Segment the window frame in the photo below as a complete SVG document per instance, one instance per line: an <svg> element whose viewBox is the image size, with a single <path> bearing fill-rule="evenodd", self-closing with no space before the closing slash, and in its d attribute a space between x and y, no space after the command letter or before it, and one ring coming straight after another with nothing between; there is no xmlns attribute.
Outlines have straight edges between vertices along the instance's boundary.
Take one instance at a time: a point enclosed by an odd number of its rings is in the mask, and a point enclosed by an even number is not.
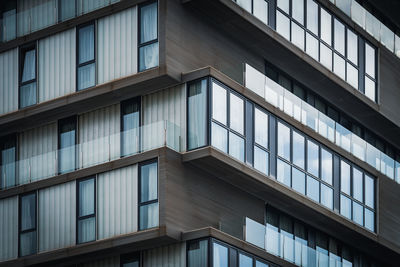
<svg viewBox="0 0 400 267"><path fill-rule="evenodd" d="M17 172L18 152L18 139L16 134L10 134L12 135L8 135L1 137L0 138L0 186L0 190L4 190L6 189L3 184L2 182L3 178L3 166L2 164L3 160L2 151L6 149L5 146L9 143L13 143L15 150L14 161L15 165L14 170L15 175L14 180L14 186L17 186L17 179L18 177Z"/></svg>
<svg viewBox="0 0 400 267"><path fill-rule="evenodd" d="M94 242L97 240L97 196L96 192L97 192L96 188L97 184L97 175L93 175L95 176L91 176L76 180L76 231L75 235L76 241L75 240L76 245L80 244L84 244ZM80 202L79 193L80 192L79 187L80 183L89 180L93 180L94 182L93 191L94 189L94 210L93 214L91 214L83 216L79 216L79 206ZM95 236L94 240L92 240L84 242L79 242L79 221L95 217L95 221L94 228Z"/></svg>
<svg viewBox="0 0 400 267"><path fill-rule="evenodd" d="M76 29L76 74L75 72L76 78L76 92L82 91L91 88L95 87L97 84L97 66L96 62L97 48L96 42L97 36L96 29L97 21L94 20L77 26ZM92 60L87 61L83 63L79 63L79 57L80 53L79 44L79 33L80 29L93 25L93 40L94 56ZM94 81L94 85L84 88L79 88L79 81L78 77L80 68L88 65L93 64L94 62L95 74Z"/></svg>
<svg viewBox="0 0 400 267"><path fill-rule="evenodd" d="M38 92L38 86L37 82L38 76L38 46L37 41L35 41L28 44L22 45L24 46L19 47L18 58L19 58L18 75L18 110L33 106L37 104L39 99ZM22 82L23 73L24 67L24 61L26 53L33 50L35 51L35 60L34 64L35 68L35 78ZM27 106L22 107L21 102L21 87L33 83L35 83L36 90L35 95L36 95L35 99L35 103L32 104Z"/></svg>
<svg viewBox="0 0 400 267"><path fill-rule="evenodd" d="M73 115L73 116L65 118L58 120L57 125L57 172L59 175L68 172L61 172L60 167L60 163L61 157L60 152L62 148L61 147L61 134L63 133L61 130L63 124L73 122L75 127L74 132L75 130L75 142L74 147L75 145L74 154L74 167L73 171L77 169L78 167L78 149L76 149L76 146L78 142L78 128L77 130L78 119L76 115Z"/></svg>
<svg viewBox="0 0 400 267"><path fill-rule="evenodd" d="M19 195L18 200L18 257L23 257L31 255L37 254L38 250L38 235L37 231L38 225L38 192L36 191L33 191ZM35 227L30 229L25 230L21 230L22 214L21 215L22 207L22 198L30 195L34 195L35 197L35 220L34 218L35 223ZM21 235L27 233L32 233L30 232L35 232L36 236L36 244L35 251L34 253L22 256L21 253Z"/></svg>

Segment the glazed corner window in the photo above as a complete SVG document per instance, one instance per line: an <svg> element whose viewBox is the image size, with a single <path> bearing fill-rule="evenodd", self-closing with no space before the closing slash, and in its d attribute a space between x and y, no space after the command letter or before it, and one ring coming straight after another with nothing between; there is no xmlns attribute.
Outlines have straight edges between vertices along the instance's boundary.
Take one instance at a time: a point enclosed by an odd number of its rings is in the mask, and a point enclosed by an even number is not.
<svg viewBox="0 0 400 267"><path fill-rule="evenodd" d="M193 241L188 244L187 254L188 260L188 267L197 267L208 266L208 239L204 240L199 240Z"/></svg>
<svg viewBox="0 0 400 267"><path fill-rule="evenodd" d="M58 124L58 164L59 168L58 170L59 174L69 172L75 170L76 164L76 117L71 117L59 121Z"/></svg>
<svg viewBox="0 0 400 267"><path fill-rule="evenodd" d="M207 88L208 80L204 79L192 83L188 85L188 125L188 150L190 150L205 146L208 142L207 133L208 133L207 128Z"/></svg>
<svg viewBox="0 0 400 267"><path fill-rule="evenodd" d="M123 267L139 267L140 265L140 255L136 253L133 254L121 255L120 262L120 266Z"/></svg>
<svg viewBox="0 0 400 267"><path fill-rule="evenodd" d="M139 7L139 58L139 71L142 71L158 66L159 57L158 40L158 9L157 2L151 2L153 3L146 4Z"/></svg>
<svg viewBox="0 0 400 267"><path fill-rule="evenodd" d="M139 209L139 229L143 230L155 227L157 227L159 223L159 212L158 197L158 165L156 161L152 162L146 163L140 165L139 172Z"/></svg>
<svg viewBox="0 0 400 267"><path fill-rule="evenodd" d="M36 67L36 44L33 44L20 49L20 66L19 70L20 72L19 95L19 107L22 108L27 107L33 105L37 103L37 91L36 78L37 74Z"/></svg>
<svg viewBox="0 0 400 267"><path fill-rule="evenodd" d="M78 198L77 205L77 244L93 241L96 239L96 198L96 182L94 177L77 181L77 194Z"/></svg>
<svg viewBox="0 0 400 267"><path fill-rule="evenodd" d="M30 255L36 253L37 249L36 245L37 243L37 234L36 230L37 226L37 213L36 206L37 208L36 198L36 192L20 196L19 201L19 256L25 256Z"/></svg>
<svg viewBox="0 0 400 267"><path fill-rule="evenodd" d="M260 109L254 107L254 168L267 175L269 174L269 162L268 129L269 129L268 125L269 119L267 114Z"/></svg>
<svg viewBox="0 0 400 267"><path fill-rule="evenodd" d="M0 189L8 188L16 185L16 140L15 136L8 136L0 139L0 172L1 170L0 177Z"/></svg>
<svg viewBox="0 0 400 267"><path fill-rule="evenodd" d="M78 47L77 60L77 91L85 89L91 87L95 85L95 23L90 24L81 26L77 29L77 43Z"/></svg>
<svg viewBox="0 0 400 267"><path fill-rule="evenodd" d="M121 136L122 156L125 156L139 152L140 146L140 109L141 105L140 100L140 96L132 99L125 101L121 103L121 112L122 134Z"/></svg>
<svg viewBox="0 0 400 267"><path fill-rule="evenodd" d="M72 18L76 16L76 1L66 0L58 0L58 9L59 21L64 21Z"/></svg>
<svg viewBox="0 0 400 267"><path fill-rule="evenodd" d="M7 1L3 1L0 5L0 40L1 42L5 42L16 38L16 5L17 1L9 0Z"/></svg>

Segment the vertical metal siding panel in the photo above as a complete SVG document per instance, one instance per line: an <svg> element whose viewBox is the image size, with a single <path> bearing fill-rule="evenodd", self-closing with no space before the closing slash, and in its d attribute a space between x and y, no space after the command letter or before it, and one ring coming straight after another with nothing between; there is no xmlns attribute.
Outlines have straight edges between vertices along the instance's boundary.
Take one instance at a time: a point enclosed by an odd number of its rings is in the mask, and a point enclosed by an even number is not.
<svg viewBox="0 0 400 267"><path fill-rule="evenodd" d="M163 136L164 127L163 123L159 123L155 124L156 122L167 121L167 136L168 144L175 149L185 149L186 145L186 95L185 84L147 95L143 97L143 111L144 137L143 143L145 149L151 145L164 143Z"/></svg>
<svg viewBox="0 0 400 267"><path fill-rule="evenodd" d="M98 179L98 238L101 239L137 231L137 177L138 169L136 164L131 166L99 174Z"/></svg>
<svg viewBox="0 0 400 267"><path fill-rule="evenodd" d="M114 159L120 157L120 104L116 104L111 106L110 106L83 114L79 118L79 130L80 150L79 161L80 167L87 167L96 164Z"/></svg>
<svg viewBox="0 0 400 267"><path fill-rule="evenodd" d="M57 164L56 160L57 146L57 123L54 123L22 132L19 136L19 184L23 184L32 181L43 179L52 176L56 175L56 168Z"/></svg>
<svg viewBox="0 0 400 267"><path fill-rule="evenodd" d="M0 200L0 262L12 259L17 258L18 250L18 197L17 196L13 197Z"/></svg>
<svg viewBox="0 0 400 267"><path fill-rule="evenodd" d="M100 84L132 74L137 73L137 6L98 20L98 84Z"/></svg>
<svg viewBox="0 0 400 267"><path fill-rule="evenodd" d="M154 249L144 251L143 256L143 267L182 267L186 266L186 246L185 242L176 244L162 247Z"/></svg>
<svg viewBox="0 0 400 267"><path fill-rule="evenodd" d="M78 266L85 267L120 267L120 257L118 256L114 256L116 257L112 257L104 259L97 261L86 263Z"/></svg>
<svg viewBox="0 0 400 267"><path fill-rule="evenodd" d="M39 102L43 102L52 99L75 92L76 78L75 66L76 44L75 38L76 38L75 28L41 40L39 42L39 49L38 53L39 63Z"/></svg>
<svg viewBox="0 0 400 267"><path fill-rule="evenodd" d="M0 54L0 114L3 114L14 111L18 109L18 50L17 48L5 52Z"/></svg>
<svg viewBox="0 0 400 267"><path fill-rule="evenodd" d="M39 203L38 216L39 220L38 224L39 244L39 251L41 252L70 246L75 244L76 218L76 186L75 181L51 187L39 191L39 197L38 199Z"/></svg>

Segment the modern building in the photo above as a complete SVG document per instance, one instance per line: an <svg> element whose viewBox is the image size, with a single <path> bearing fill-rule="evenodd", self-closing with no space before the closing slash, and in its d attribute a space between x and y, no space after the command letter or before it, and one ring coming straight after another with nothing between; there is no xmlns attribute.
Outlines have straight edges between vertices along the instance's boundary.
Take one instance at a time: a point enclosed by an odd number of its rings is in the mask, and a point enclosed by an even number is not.
<svg viewBox="0 0 400 267"><path fill-rule="evenodd" d="M314 267L358 267L399 266L400 258L400 10L400 2L387 0L2 0L0 7L0 266L135 266L242 267L291 266Z"/></svg>

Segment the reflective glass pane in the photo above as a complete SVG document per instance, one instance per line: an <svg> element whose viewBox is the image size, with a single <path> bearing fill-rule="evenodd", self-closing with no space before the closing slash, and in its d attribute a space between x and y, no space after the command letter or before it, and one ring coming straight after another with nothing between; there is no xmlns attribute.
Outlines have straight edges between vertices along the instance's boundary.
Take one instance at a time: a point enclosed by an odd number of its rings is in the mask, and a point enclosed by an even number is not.
<svg viewBox="0 0 400 267"><path fill-rule="evenodd" d="M7 188L13 186L15 186L16 182L16 146L14 142L6 142L4 145L4 149L0 151L0 156L1 160L0 165L0 184L2 188L2 189ZM0 143L0 148L3 144Z"/></svg>
<svg viewBox="0 0 400 267"><path fill-rule="evenodd" d="M227 139L228 141L227 130L217 124L213 122L212 125L212 129L211 144L216 148L226 153L228 152L227 143L228 145Z"/></svg>
<svg viewBox="0 0 400 267"><path fill-rule="evenodd" d="M319 202L319 182L313 178L309 176L307 176L307 196L317 202Z"/></svg>
<svg viewBox="0 0 400 267"><path fill-rule="evenodd" d="M227 125L227 93L226 89L215 83L213 83L212 86L212 96L213 100L212 107L212 118L220 122L225 125Z"/></svg>
<svg viewBox="0 0 400 267"><path fill-rule="evenodd" d="M374 232L375 230L375 221L374 217L375 213L370 210L366 208L365 209L365 227L371 231Z"/></svg>
<svg viewBox="0 0 400 267"><path fill-rule="evenodd" d="M269 174L269 153L261 149L256 146L254 146L254 168L267 175Z"/></svg>
<svg viewBox="0 0 400 267"><path fill-rule="evenodd" d="M22 108L30 106L36 104L37 100L36 89L36 82L31 82L33 83L26 84L20 87L20 94L19 99L20 97L20 108Z"/></svg>
<svg viewBox="0 0 400 267"><path fill-rule="evenodd" d="M289 14L289 0L277 0L277 6L282 10L288 14Z"/></svg>
<svg viewBox="0 0 400 267"><path fill-rule="evenodd" d="M60 13L59 11L60 16L59 20L62 21L68 20L69 19L75 17L76 11L76 3L75 1L65 0L60 0L60 6L59 4Z"/></svg>
<svg viewBox="0 0 400 267"><path fill-rule="evenodd" d="M85 216L89 215L94 214L95 210L95 194L94 196L95 187L94 189L95 184L95 180L93 179L87 179L89 180L84 180L79 182L79 202L78 207L79 205L79 211L78 216Z"/></svg>
<svg viewBox="0 0 400 267"><path fill-rule="evenodd" d="M332 185L333 167L333 158L332 153L329 152L322 148L321 149L321 176L322 180Z"/></svg>
<svg viewBox="0 0 400 267"><path fill-rule="evenodd" d="M292 0L292 17L301 24L303 25L304 23L304 0Z"/></svg>
<svg viewBox="0 0 400 267"><path fill-rule="evenodd" d="M350 195L350 165L343 161L341 161L341 164L340 169L341 167L340 174L340 183L341 191L349 195Z"/></svg>
<svg viewBox="0 0 400 267"><path fill-rule="evenodd" d="M375 49L367 43L365 43L365 70L368 75L369 75L373 78L375 78Z"/></svg>
<svg viewBox="0 0 400 267"><path fill-rule="evenodd" d="M242 254L239 254L239 267L253 267L253 262L252 258Z"/></svg>
<svg viewBox="0 0 400 267"><path fill-rule="evenodd" d="M30 230L36 228L36 194L31 194L27 195L21 196L20 201L21 201L20 208L20 217L21 215L20 222L21 226L20 224L21 231Z"/></svg>
<svg viewBox="0 0 400 267"><path fill-rule="evenodd" d="M228 267L228 248L217 243L213 243L213 267Z"/></svg>
<svg viewBox="0 0 400 267"><path fill-rule="evenodd" d="M293 167L292 168L292 188L298 192L304 195L305 195L305 189L306 183L305 178L305 174L297 169Z"/></svg>
<svg viewBox="0 0 400 267"><path fill-rule="evenodd" d="M357 202L353 201L353 221L362 226L363 226L363 207L359 204Z"/></svg>
<svg viewBox="0 0 400 267"><path fill-rule="evenodd" d="M333 189L323 184L321 184L321 204L325 206L330 209L333 209Z"/></svg>
<svg viewBox="0 0 400 267"><path fill-rule="evenodd" d="M353 0L336 0L336 6L340 9L349 17L351 16L351 1Z"/></svg>
<svg viewBox="0 0 400 267"><path fill-rule="evenodd" d="M37 236L36 231L32 231L34 232L29 232L21 234L20 237L20 256L25 256L30 255L36 253Z"/></svg>
<svg viewBox="0 0 400 267"><path fill-rule="evenodd" d="M278 159L277 162L277 180L282 183L288 186L289 188L291 185L291 169L290 165L281 160Z"/></svg>
<svg viewBox="0 0 400 267"><path fill-rule="evenodd" d="M139 71L143 71L154 67L157 67L159 63L159 49L158 42L156 42L139 48Z"/></svg>
<svg viewBox="0 0 400 267"><path fill-rule="evenodd" d="M376 87L375 82L370 79L369 77L365 76L365 95L373 101L376 101L376 96L375 98L376 92Z"/></svg>
<svg viewBox="0 0 400 267"><path fill-rule="evenodd" d="M24 54L23 69L22 73L22 77L21 81L22 83L30 80L35 79L36 75L36 59L35 61L36 55L36 50L34 49L27 51Z"/></svg>
<svg viewBox="0 0 400 267"><path fill-rule="evenodd" d="M290 22L289 18L279 11L277 11L276 16L276 31L288 40L290 40Z"/></svg>
<svg viewBox="0 0 400 267"><path fill-rule="evenodd" d="M278 155L290 161L290 128L283 124L279 122L278 123L278 134L277 132L278 137L278 141L277 145Z"/></svg>
<svg viewBox="0 0 400 267"><path fill-rule="evenodd" d="M78 82L78 90L86 89L95 85L95 63L91 63L93 64L85 65L83 66L78 68L78 78L77 76Z"/></svg>
<svg viewBox="0 0 400 267"><path fill-rule="evenodd" d="M308 33L306 33L306 53L318 61L319 59L319 42L315 37Z"/></svg>
<svg viewBox="0 0 400 267"><path fill-rule="evenodd" d="M244 162L244 139L241 137L231 132L229 132L229 155L230 155L239 160L243 162Z"/></svg>
<svg viewBox="0 0 400 267"><path fill-rule="evenodd" d="M347 30L347 58L351 61L356 65L358 66L358 37L355 33L348 29Z"/></svg>
<svg viewBox="0 0 400 267"><path fill-rule="evenodd" d="M148 205L140 206L140 230L148 229L150 228L157 227L159 224L159 211L158 202L154 203Z"/></svg>
<svg viewBox="0 0 400 267"><path fill-rule="evenodd" d="M334 65L333 69L334 73L338 75L341 79L345 80L347 78L345 77L346 71L346 63L344 59L340 56L338 54L334 53Z"/></svg>
<svg viewBox="0 0 400 267"><path fill-rule="evenodd" d="M122 121L122 132L121 134L122 142L121 146L122 150L122 155L128 155L139 152L139 144L140 110L140 101L136 99L133 100L122 104L121 103ZM190 96L187 103L190 103ZM189 118L188 123L192 122ZM188 107L188 114L190 111Z"/></svg>
<svg viewBox="0 0 400 267"><path fill-rule="evenodd" d="M295 131L293 131L293 150L292 148L293 154L293 163L299 167L304 169L305 165L305 137Z"/></svg>
<svg viewBox="0 0 400 267"><path fill-rule="evenodd" d="M320 23L321 27L321 39L326 42L330 47L332 43L332 20L332 16L324 9L322 8L320 9L321 13L320 12L321 19Z"/></svg>
<svg viewBox="0 0 400 267"><path fill-rule="evenodd" d="M347 82L352 86L357 89L358 89L358 68L357 70L354 66L347 62Z"/></svg>
<svg viewBox="0 0 400 267"><path fill-rule="evenodd" d="M96 239L95 235L95 226L96 222L95 217L91 217L86 219L80 220L78 220L78 243L83 243L93 241Z"/></svg>
<svg viewBox="0 0 400 267"><path fill-rule="evenodd" d="M322 65L323 65L330 70L332 70L332 51L329 47L325 45L321 42L320 45L320 61Z"/></svg>
<svg viewBox="0 0 400 267"><path fill-rule="evenodd" d="M355 168L353 168L353 197L361 202L363 202L363 176L362 172Z"/></svg>
<svg viewBox="0 0 400 267"><path fill-rule="evenodd" d="M264 24L268 25L268 2L264 0L254 0L253 2L254 6L253 11L254 16L261 20Z"/></svg>
<svg viewBox="0 0 400 267"><path fill-rule="evenodd" d="M200 240L202 241L197 241L189 243L188 246L187 254L188 260L188 267L200 267L207 266L208 258L208 240Z"/></svg>
<svg viewBox="0 0 400 267"><path fill-rule="evenodd" d="M231 93L229 94L230 98L230 128L235 131L241 134L244 134L244 100L235 95Z"/></svg>
<svg viewBox="0 0 400 267"><path fill-rule="evenodd" d="M2 13L3 20L2 23L2 33L0 37L0 41L1 40L5 42L16 38L16 17L17 17L15 5L12 7L10 7L10 9ZM15 0L14 3L16 4ZM1 19L0 22L1 24Z"/></svg>
<svg viewBox="0 0 400 267"><path fill-rule="evenodd" d="M76 135L75 128L75 124L71 122L72 123L64 123L60 125L59 148L59 173L63 173L71 171L75 169L75 156L76 152L75 149Z"/></svg>
<svg viewBox="0 0 400 267"><path fill-rule="evenodd" d="M365 185L364 183L365 189L365 204L371 208L374 209L375 197L375 192L374 179L370 177L367 175L365 175Z"/></svg>
<svg viewBox="0 0 400 267"><path fill-rule="evenodd" d="M154 2L154 3L141 7L140 12L140 43L142 44L149 41L156 39L157 39L157 2Z"/></svg>
<svg viewBox="0 0 400 267"><path fill-rule="evenodd" d="M92 24L87 26L86 26L79 29L79 42L78 63L81 64L89 61L94 60L94 25Z"/></svg>
<svg viewBox="0 0 400 267"><path fill-rule="evenodd" d="M352 201L347 197L343 195L341 195L340 198L340 214L344 216L349 219L351 219L351 203Z"/></svg>
<svg viewBox="0 0 400 267"><path fill-rule="evenodd" d="M199 82L193 83L189 85L188 94L188 150L200 147L205 146L207 142L207 111L206 113L207 105L207 80L205 79Z"/></svg>
<svg viewBox="0 0 400 267"><path fill-rule="evenodd" d="M256 260L256 267L267 267L270 265L267 264Z"/></svg>
<svg viewBox="0 0 400 267"><path fill-rule="evenodd" d="M317 36L318 36L318 24L319 26L318 19L318 7L317 3L313 0L307 0L307 28Z"/></svg>
<svg viewBox="0 0 400 267"><path fill-rule="evenodd" d="M250 13L251 13L251 11L252 1L250 0L237 0L237 2L236 0L237 4Z"/></svg>
<svg viewBox="0 0 400 267"><path fill-rule="evenodd" d="M158 166L156 162L150 164L142 165L140 171L141 175L140 179L140 186L141 190L140 195L140 200L141 202L145 202L157 199L158 197L158 184L157 180L158 174L157 175L158 170Z"/></svg>
<svg viewBox="0 0 400 267"><path fill-rule="evenodd" d="M291 39L292 43L294 44L302 50L304 50L304 35L305 33L303 29L294 22L292 20L292 29L291 27L292 34Z"/></svg>
<svg viewBox="0 0 400 267"><path fill-rule="evenodd" d="M336 19L334 19L334 47L336 51L337 51L344 56L345 54L345 27L341 22Z"/></svg>
<svg viewBox="0 0 400 267"><path fill-rule="evenodd" d="M313 142L309 140L307 142L307 171L317 177L319 177L319 149L318 145Z"/></svg>
<svg viewBox="0 0 400 267"><path fill-rule="evenodd" d="M255 108L254 119L254 125L255 131L254 135L256 143L266 148L268 148L268 115L257 108Z"/></svg>

